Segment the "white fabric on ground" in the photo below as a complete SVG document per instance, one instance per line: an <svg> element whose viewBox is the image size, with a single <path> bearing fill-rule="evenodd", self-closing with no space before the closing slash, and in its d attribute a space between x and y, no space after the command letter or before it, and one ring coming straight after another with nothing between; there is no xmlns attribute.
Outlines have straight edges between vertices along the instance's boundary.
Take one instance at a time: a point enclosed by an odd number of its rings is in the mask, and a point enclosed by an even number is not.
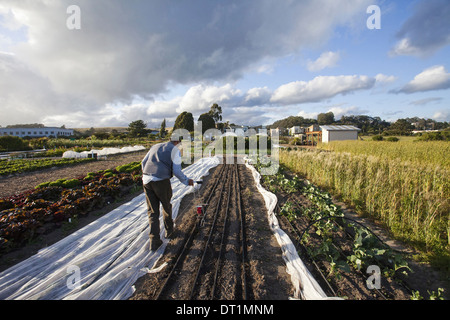
<svg viewBox="0 0 450 320"><path fill-rule="evenodd" d="M126 146L128 147L118 148L104 148L100 150L93 149L89 151L78 152L72 151L68 151L64 152L62 158L88 158L89 153L90 154L97 154L98 157L118 154L125 153L140 151L145 150L147 149L143 146Z"/></svg>
<svg viewBox="0 0 450 320"><path fill-rule="evenodd" d="M133 285L138 278L145 274L145 270L151 270L163 253L169 240L163 240L163 245L155 252L148 250L149 244L147 209L144 193L129 202L121 206L51 246L40 250L37 254L22 262L0 273L0 299L4 300L17 299L43 299L48 300L77 299L88 300L95 299L108 300L129 298L133 292ZM216 167L220 162L218 157L211 157L202 159L182 171L189 177L197 181L208 174L210 169ZM173 198L173 217L176 218L182 198L193 191L198 185L194 187L186 186L179 182L176 178L172 178ZM161 237L164 238L164 229L161 217Z"/></svg>

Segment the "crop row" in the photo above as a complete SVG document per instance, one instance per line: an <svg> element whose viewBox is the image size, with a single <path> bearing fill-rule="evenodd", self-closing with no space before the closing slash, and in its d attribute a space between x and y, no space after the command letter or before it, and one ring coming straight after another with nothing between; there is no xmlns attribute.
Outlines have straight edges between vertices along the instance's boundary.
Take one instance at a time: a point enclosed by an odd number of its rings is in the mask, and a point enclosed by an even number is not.
<svg viewBox="0 0 450 320"><path fill-rule="evenodd" d="M288 195L294 194L303 196L310 200L311 205L306 207L300 205L294 200L287 200L282 206L279 214L286 216L288 220L293 221L303 216L309 224L304 230L301 240L306 246L311 232L320 237L319 245L315 248L309 247L311 256L327 259L333 269L329 271L334 274L338 269L349 272L351 266L359 271L371 264L385 262L385 274L393 275L399 269L407 268L407 264L401 255L396 253L378 239L374 234L364 227L344 219L344 214L340 207L333 203L331 195L321 190L316 186L295 176L287 178L283 173L283 167L275 176L264 176L264 184L270 191L281 192ZM333 237L344 230L351 233L353 240L352 248L346 256L333 242Z"/></svg>
<svg viewBox="0 0 450 320"><path fill-rule="evenodd" d="M77 164L85 162L93 161L93 159L88 158L84 159L40 159L26 160L22 159L12 160L0 160L0 176L2 176L40 170L48 168Z"/></svg>
<svg viewBox="0 0 450 320"><path fill-rule="evenodd" d="M344 288L355 281L350 279L357 277L365 282L367 277L365 273L369 266L380 266L380 271L384 276L383 281L389 281L390 284L382 288L384 292L379 292L380 296L386 297L387 292L383 289L388 287L388 296L393 298L395 294L392 288L401 287L395 280L399 277L404 278L410 270L403 254L399 253L388 246L367 228L358 222L345 216L342 208L334 203L331 195L313 184L288 171L281 165L278 173L271 176L262 176L262 183L265 188L276 194L279 200L279 207L278 214L289 222L285 226L301 246L299 254L308 257L321 271L329 284L336 288ZM403 292L407 295L411 295L411 290L402 287ZM347 295L346 291L339 291L338 296Z"/></svg>
<svg viewBox="0 0 450 320"><path fill-rule="evenodd" d="M62 179L41 184L34 189L18 195L0 199L0 253L22 246L40 235L45 234L71 221L74 221L119 199L130 192L141 183L141 172L139 163L131 163L131 164L117 167L114 169L88 173L86 176L75 179Z"/></svg>

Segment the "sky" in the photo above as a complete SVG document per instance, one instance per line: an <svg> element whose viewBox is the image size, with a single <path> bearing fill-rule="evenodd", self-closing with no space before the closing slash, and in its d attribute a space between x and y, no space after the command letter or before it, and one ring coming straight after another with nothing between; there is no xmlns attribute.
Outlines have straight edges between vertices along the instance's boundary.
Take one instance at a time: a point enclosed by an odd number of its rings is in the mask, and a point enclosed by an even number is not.
<svg viewBox="0 0 450 320"><path fill-rule="evenodd" d="M50 126L73 128L126 126L134 120L144 120L150 128L158 128L164 118L171 127L179 113L192 112L195 120L217 102L223 109L223 121L243 125L269 125L290 115L316 119L319 113L333 112L337 121L344 115L368 115L390 121L414 116L450 122L450 1L442 0L211 0L0 0L0 126L38 122Z"/></svg>

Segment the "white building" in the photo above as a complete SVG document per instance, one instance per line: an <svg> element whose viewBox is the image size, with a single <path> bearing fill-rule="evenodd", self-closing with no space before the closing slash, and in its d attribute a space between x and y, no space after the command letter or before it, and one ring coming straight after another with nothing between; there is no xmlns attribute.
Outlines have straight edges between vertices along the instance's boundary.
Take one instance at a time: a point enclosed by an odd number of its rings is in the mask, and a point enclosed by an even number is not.
<svg viewBox="0 0 450 320"><path fill-rule="evenodd" d="M52 127L44 127L26 128L22 128L0 128L0 136L14 136L22 138L25 137L37 138L40 137L45 137L72 136L75 130L71 129L68 129Z"/></svg>
<svg viewBox="0 0 450 320"><path fill-rule="evenodd" d="M362 130L354 126L344 125L328 125L326 126L320 126L322 133L322 142L326 143L331 141L344 140L357 140L358 136L358 132Z"/></svg>
<svg viewBox="0 0 450 320"><path fill-rule="evenodd" d="M272 136L276 134L278 134L278 136L283 136L285 133L285 129L283 128L276 128L274 129L270 129L270 135Z"/></svg>
<svg viewBox="0 0 450 320"><path fill-rule="evenodd" d="M294 126L290 128L289 129L289 135L292 136L299 134L305 133L305 128L303 128L299 126Z"/></svg>

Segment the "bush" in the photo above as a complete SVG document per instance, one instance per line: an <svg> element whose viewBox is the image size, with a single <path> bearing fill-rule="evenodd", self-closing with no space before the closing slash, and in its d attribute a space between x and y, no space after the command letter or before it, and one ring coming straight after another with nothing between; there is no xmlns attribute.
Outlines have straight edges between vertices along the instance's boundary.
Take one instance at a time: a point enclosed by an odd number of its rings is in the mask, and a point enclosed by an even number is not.
<svg viewBox="0 0 450 320"><path fill-rule="evenodd" d="M0 150L1 152L8 151L23 151L30 150L32 149L27 142L22 139L18 137L10 136L2 136L4 137L0 137Z"/></svg>
<svg viewBox="0 0 450 320"><path fill-rule="evenodd" d="M400 140L396 137L389 137L385 139L387 140L385 141L396 142Z"/></svg>
<svg viewBox="0 0 450 320"><path fill-rule="evenodd" d="M383 136L379 135L376 135L372 137L372 140L375 141L382 141L383 140Z"/></svg>
<svg viewBox="0 0 450 320"><path fill-rule="evenodd" d="M450 131L440 131L438 132L431 132L425 133L421 136L418 139L418 140L423 141L450 141Z"/></svg>

